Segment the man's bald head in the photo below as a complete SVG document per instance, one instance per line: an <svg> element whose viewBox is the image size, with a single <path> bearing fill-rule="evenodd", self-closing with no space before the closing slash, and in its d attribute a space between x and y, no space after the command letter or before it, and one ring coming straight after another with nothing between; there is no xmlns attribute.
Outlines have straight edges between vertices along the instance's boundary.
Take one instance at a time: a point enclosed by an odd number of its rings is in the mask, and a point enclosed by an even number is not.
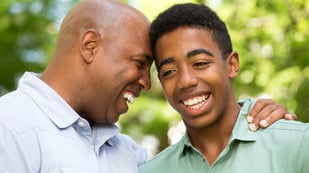
<svg viewBox="0 0 309 173"><path fill-rule="evenodd" d="M61 26L54 54L45 70L42 74L41 79L50 86L81 116L86 119L91 123L97 122L104 123L112 123L116 122L121 114L127 111L128 107L123 94L129 92L137 96L142 89L148 90L151 86L150 81L150 68L152 61L152 53L150 49L149 33L150 23L148 19L140 12L134 8L124 3L114 0L85 0L73 8L65 18Z"/></svg>
<svg viewBox="0 0 309 173"><path fill-rule="evenodd" d="M72 9L69 13L64 19L62 23L57 41L57 49L61 50L63 47L66 51L78 43L79 39L83 33L88 29L93 29L97 31L100 35L101 39L108 40L122 31L132 18L136 19L137 17L142 22L149 23L148 19L140 12L134 8L128 5L116 0L85 0Z"/></svg>

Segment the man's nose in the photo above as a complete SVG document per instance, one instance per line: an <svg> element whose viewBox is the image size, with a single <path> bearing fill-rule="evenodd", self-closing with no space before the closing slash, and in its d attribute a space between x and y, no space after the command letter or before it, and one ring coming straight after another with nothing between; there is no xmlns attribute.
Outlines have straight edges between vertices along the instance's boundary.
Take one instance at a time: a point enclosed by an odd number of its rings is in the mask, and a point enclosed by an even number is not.
<svg viewBox="0 0 309 173"><path fill-rule="evenodd" d="M150 71L150 69L148 70L146 70L143 74L141 78L139 79L139 83L141 86L143 91L148 91L151 87Z"/></svg>

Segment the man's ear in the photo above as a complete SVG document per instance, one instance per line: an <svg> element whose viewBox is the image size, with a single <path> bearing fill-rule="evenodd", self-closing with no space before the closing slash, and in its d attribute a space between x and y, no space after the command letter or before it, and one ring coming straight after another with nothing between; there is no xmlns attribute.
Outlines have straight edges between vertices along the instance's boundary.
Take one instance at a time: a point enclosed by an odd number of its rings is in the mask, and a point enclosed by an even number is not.
<svg viewBox="0 0 309 173"><path fill-rule="evenodd" d="M83 34L81 40L81 44L80 49L81 55L83 59L86 63L90 63L92 62L97 49L98 44L100 37L99 33L94 29L87 29Z"/></svg>
<svg viewBox="0 0 309 173"><path fill-rule="evenodd" d="M231 79L235 79L237 76L240 69L239 62L239 57L237 52L233 51L227 58L227 60L229 68L229 76Z"/></svg>

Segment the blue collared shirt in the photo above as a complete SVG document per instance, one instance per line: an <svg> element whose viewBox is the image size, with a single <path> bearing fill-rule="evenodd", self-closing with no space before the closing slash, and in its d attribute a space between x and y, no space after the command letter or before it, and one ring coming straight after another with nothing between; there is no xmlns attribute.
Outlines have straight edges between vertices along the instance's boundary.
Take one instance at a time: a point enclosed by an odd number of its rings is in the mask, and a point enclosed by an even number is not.
<svg viewBox="0 0 309 173"><path fill-rule="evenodd" d="M82 118L52 89L37 77L37 74L26 72L20 81L17 90L0 97L0 173L56 173L60 172L69 173L138 173L138 165L142 164L146 159L146 151L135 143L132 139L119 133L119 128L115 125L100 124L95 125L91 128L86 120Z"/></svg>

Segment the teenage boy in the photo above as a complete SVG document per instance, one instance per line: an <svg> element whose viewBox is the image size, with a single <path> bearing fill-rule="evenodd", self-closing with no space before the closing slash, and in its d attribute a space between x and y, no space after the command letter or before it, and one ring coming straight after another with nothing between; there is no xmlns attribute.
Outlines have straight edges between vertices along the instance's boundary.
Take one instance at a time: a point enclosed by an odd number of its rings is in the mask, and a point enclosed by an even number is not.
<svg viewBox="0 0 309 173"><path fill-rule="evenodd" d="M204 5L187 3L175 5L162 13L153 21L150 32L152 48L155 55L155 62L159 79L161 83L166 97L171 106L180 114L186 127L186 132L182 139L176 144L171 146L140 167L140 173L150 173L154 172L167 173L175 172L180 173L203 173L207 172L218 173L230 172L245 173L308 173L309 167L309 124L293 121L279 120L269 127L255 132L250 131L247 126L246 116L256 102L251 99L246 99L237 103L233 88L233 81L239 73L239 54L233 50L229 34L223 21L210 9Z"/></svg>

